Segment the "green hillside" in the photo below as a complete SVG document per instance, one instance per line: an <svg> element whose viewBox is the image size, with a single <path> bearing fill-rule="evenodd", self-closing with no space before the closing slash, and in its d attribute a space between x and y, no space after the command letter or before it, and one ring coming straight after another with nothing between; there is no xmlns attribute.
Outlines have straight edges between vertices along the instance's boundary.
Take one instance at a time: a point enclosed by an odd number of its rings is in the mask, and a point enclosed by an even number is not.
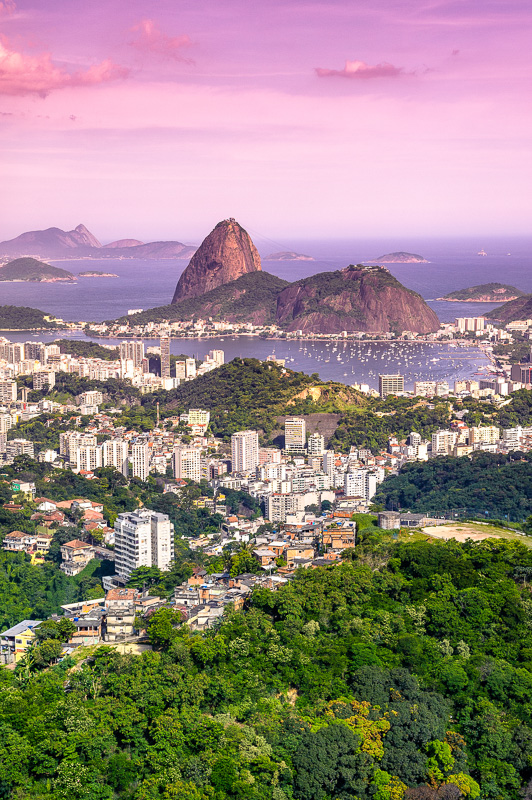
<svg viewBox="0 0 532 800"><path fill-rule="evenodd" d="M527 294L514 300L510 301L484 315L488 318L503 322L505 324L518 320L524 320L532 318L532 294Z"/></svg>
<svg viewBox="0 0 532 800"><path fill-rule="evenodd" d="M194 406L211 410L211 427L215 435L226 439L236 431L250 428L263 430L267 435L277 427L276 415L342 411L347 407L358 405L366 402L365 398L354 390L342 384L321 382L317 375L309 376L304 373L285 370L274 364L251 359L235 359L229 363L168 393L169 401L164 408L187 409Z"/></svg>
<svg viewBox="0 0 532 800"><path fill-rule="evenodd" d="M127 321L132 325L165 320L173 321L188 320L198 317L209 317L234 321L249 321L258 315L264 323L275 321L276 302L278 294L289 283L266 272L253 272L242 276L236 280L216 288L198 297L183 300L177 303L146 310L138 314L123 317L118 321Z"/></svg>
<svg viewBox="0 0 532 800"><path fill-rule="evenodd" d="M10 305L0 306L0 330L22 330L52 328L57 328L58 324L45 318L51 316L42 311L28 307L22 307Z"/></svg>
<svg viewBox="0 0 532 800"><path fill-rule="evenodd" d="M27 257L23 257L12 261L0 268L0 281L17 281L40 282L69 281L75 280L74 275L66 270L52 266L33 258Z"/></svg>

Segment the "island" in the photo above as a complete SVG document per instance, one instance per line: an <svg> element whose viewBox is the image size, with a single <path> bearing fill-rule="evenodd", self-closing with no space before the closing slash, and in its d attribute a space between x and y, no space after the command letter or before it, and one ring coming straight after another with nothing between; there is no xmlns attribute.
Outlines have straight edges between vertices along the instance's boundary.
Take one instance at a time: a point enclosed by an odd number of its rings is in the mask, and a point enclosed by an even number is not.
<svg viewBox="0 0 532 800"><path fill-rule="evenodd" d="M272 261L314 261L315 259L311 256L294 252L295 251L280 251L282 252L273 253L265 257L265 260Z"/></svg>
<svg viewBox="0 0 532 800"><path fill-rule="evenodd" d="M13 260L0 268L0 281L43 282L49 283L56 282L71 282L77 280L72 273L60 268L52 266L33 258L27 257L23 257Z"/></svg>
<svg viewBox="0 0 532 800"><path fill-rule="evenodd" d="M421 255L402 251L398 251L390 253L366 262L369 263L431 263Z"/></svg>
<svg viewBox="0 0 532 800"><path fill-rule="evenodd" d="M120 276L116 275L118 274L99 271L85 271L78 273L77 277L90 278L94 277L99 278L115 278Z"/></svg>
<svg viewBox="0 0 532 800"><path fill-rule="evenodd" d="M512 286L495 282L485 284L477 285L452 292L442 297L438 297L437 300L453 302L496 302L501 303L517 299L524 296L524 292Z"/></svg>

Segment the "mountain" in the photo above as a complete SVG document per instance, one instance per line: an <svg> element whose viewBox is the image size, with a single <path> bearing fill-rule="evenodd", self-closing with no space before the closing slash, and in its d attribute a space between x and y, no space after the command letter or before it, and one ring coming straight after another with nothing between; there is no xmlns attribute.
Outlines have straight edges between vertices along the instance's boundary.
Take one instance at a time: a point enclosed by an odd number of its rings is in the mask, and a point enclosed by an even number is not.
<svg viewBox="0 0 532 800"><path fill-rule="evenodd" d="M318 333L338 333L342 331L363 331L371 333L399 332L406 330L421 333L433 332L439 329L439 319L420 295L406 288L383 267L350 266L342 270L317 274L288 285L278 296L276 318L278 324L290 330Z"/></svg>
<svg viewBox="0 0 532 800"><path fill-rule="evenodd" d="M344 331L360 331L375 333L411 331L425 334L439 329L439 320L420 295L406 288L384 267L356 265L340 271L320 273L291 284L263 271L246 274L199 296L184 299L166 306L151 309L119 320L135 325L151 322L189 320L194 318L222 320L233 322L251 322L256 325L275 324L290 331L301 329L306 332L335 334Z"/></svg>
<svg viewBox="0 0 532 800"><path fill-rule="evenodd" d="M26 232L15 238L0 243L0 257L36 256L49 259L64 258L134 258L145 259L190 258L197 249L177 241L171 241L144 243L135 239L121 239L103 246L97 239L84 225L80 224L72 231L64 231L59 228L54 227L43 230Z"/></svg>
<svg viewBox="0 0 532 800"><path fill-rule="evenodd" d="M163 320L176 321L189 320L195 318L212 318L216 320L226 320L232 322L250 322L255 325L274 323L276 316L277 298L281 290L290 284L289 283L267 272L261 271L246 274L235 280L218 287L198 297L187 298L171 305L149 309L135 315L130 315L121 319L132 324L144 324Z"/></svg>
<svg viewBox="0 0 532 800"><path fill-rule="evenodd" d="M189 259L196 251L195 247L186 245L177 241L160 241L131 246L110 251L110 257L114 257L119 256L127 258L152 259Z"/></svg>
<svg viewBox="0 0 532 800"><path fill-rule="evenodd" d="M43 257L75 256L76 251L84 251L95 248L101 248L101 244L88 230L84 225L80 224L73 230L67 232L55 227L44 230L26 232L15 238L0 243L0 256L13 256L36 255Z"/></svg>
<svg viewBox="0 0 532 800"><path fill-rule="evenodd" d="M532 317L532 294L526 294L514 300L510 300L499 307L490 311L485 317L499 321L506 324L513 321L531 319Z"/></svg>
<svg viewBox="0 0 532 800"><path fill-rule="evenodd" d="M402 251L399 251L387 254L375 259L369 261L366 263L430 263L422 256L418 254L415 254Z"/></svg>
<svg viewBox="0 0 532 800"><path fill-rule="evenodd" d="M436 299L441 300L463 302L504 302L517 299L525 295L525 293L515 287L495 282L492 282L455 291Z"/></svg>
<svg viewBox="0 0 532 800"><path fill-rule="evenodd" d="M234 219L230 218L219 222L203 241L179 279L172 301L176 303L186 298L197 297L217 287L235 280L247 273L262 271L260 257L249 235Z"/></svg>
<svg viewBox="0 0 532 800"><path fill-rule="evenodd" d="M0 281L52 282L67 281L74 281L76 276L65 270L49 265L30 257L25 257L14 260L0 268Z"/></svg>
<svg viewBox="0 0 532 800"><path fill-rule="evenodd" d="M283 251L281 252L274 253L265 257L265 260L274 261L314 261L315 259L311 256L306 255L297 253L293 251Z"/></svg>
<svg viewBox="0 0 532 800"><path fill-rule="evenodd" d="M133 247L145 244L142 241L134 239L121 239L102 246L106 249L120 249Z"/></svg>

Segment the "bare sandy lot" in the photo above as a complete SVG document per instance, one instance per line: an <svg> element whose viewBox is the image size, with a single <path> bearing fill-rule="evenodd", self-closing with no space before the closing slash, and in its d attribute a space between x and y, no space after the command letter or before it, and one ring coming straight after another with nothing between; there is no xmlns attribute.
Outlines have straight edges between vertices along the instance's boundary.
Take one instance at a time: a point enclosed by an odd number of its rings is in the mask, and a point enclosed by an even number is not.
<svg viewBox="0 0 532 800"><path fill-rule="evenodd" d="M479 525L467 523L455 523L455 524L436 526L428 526L422 529L424 533L432 537L446 540L455 539L460 542L464 542L468 539L475 541L481 541L487 538L501 538L519 541L529 547L532 547L532 538L507 530L498 528L488 525Z"/></svg>

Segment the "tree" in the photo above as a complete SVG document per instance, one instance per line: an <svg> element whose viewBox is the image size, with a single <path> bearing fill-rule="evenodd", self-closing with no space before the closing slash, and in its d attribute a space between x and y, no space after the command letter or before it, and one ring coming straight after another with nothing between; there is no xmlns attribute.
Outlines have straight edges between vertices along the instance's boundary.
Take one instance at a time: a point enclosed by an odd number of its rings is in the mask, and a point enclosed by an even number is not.
<svg viewBox="0 0 532 800"><path fill-rule="evenodd" d="M303 739L293 758L293 765L296 771L295 782L296 796L302 800L325 800L329 797L334 797L340 800L349 800L361 790L370 774L372 759L366 754L359 752L361 739L344 726L332 724L313 734L309 733Z"/></svg>
<svg viewBox="0 0 532 800"><path fill-rule="evenodd" d="M32 648L32 653L35 665L38 667L46 667L55 662L60 657L62 650L62 644L56 639L47 639Z"/></svg>
<svg viewBox="0 0 532 800"><path fill-rule="evenodd" d="M148 637L153 647L157 649L167 649L172 643L176 636L176 626L182 622L182 617L180 613L167 608L161 608L153 613L150 617L147 628Z"/></svg>

